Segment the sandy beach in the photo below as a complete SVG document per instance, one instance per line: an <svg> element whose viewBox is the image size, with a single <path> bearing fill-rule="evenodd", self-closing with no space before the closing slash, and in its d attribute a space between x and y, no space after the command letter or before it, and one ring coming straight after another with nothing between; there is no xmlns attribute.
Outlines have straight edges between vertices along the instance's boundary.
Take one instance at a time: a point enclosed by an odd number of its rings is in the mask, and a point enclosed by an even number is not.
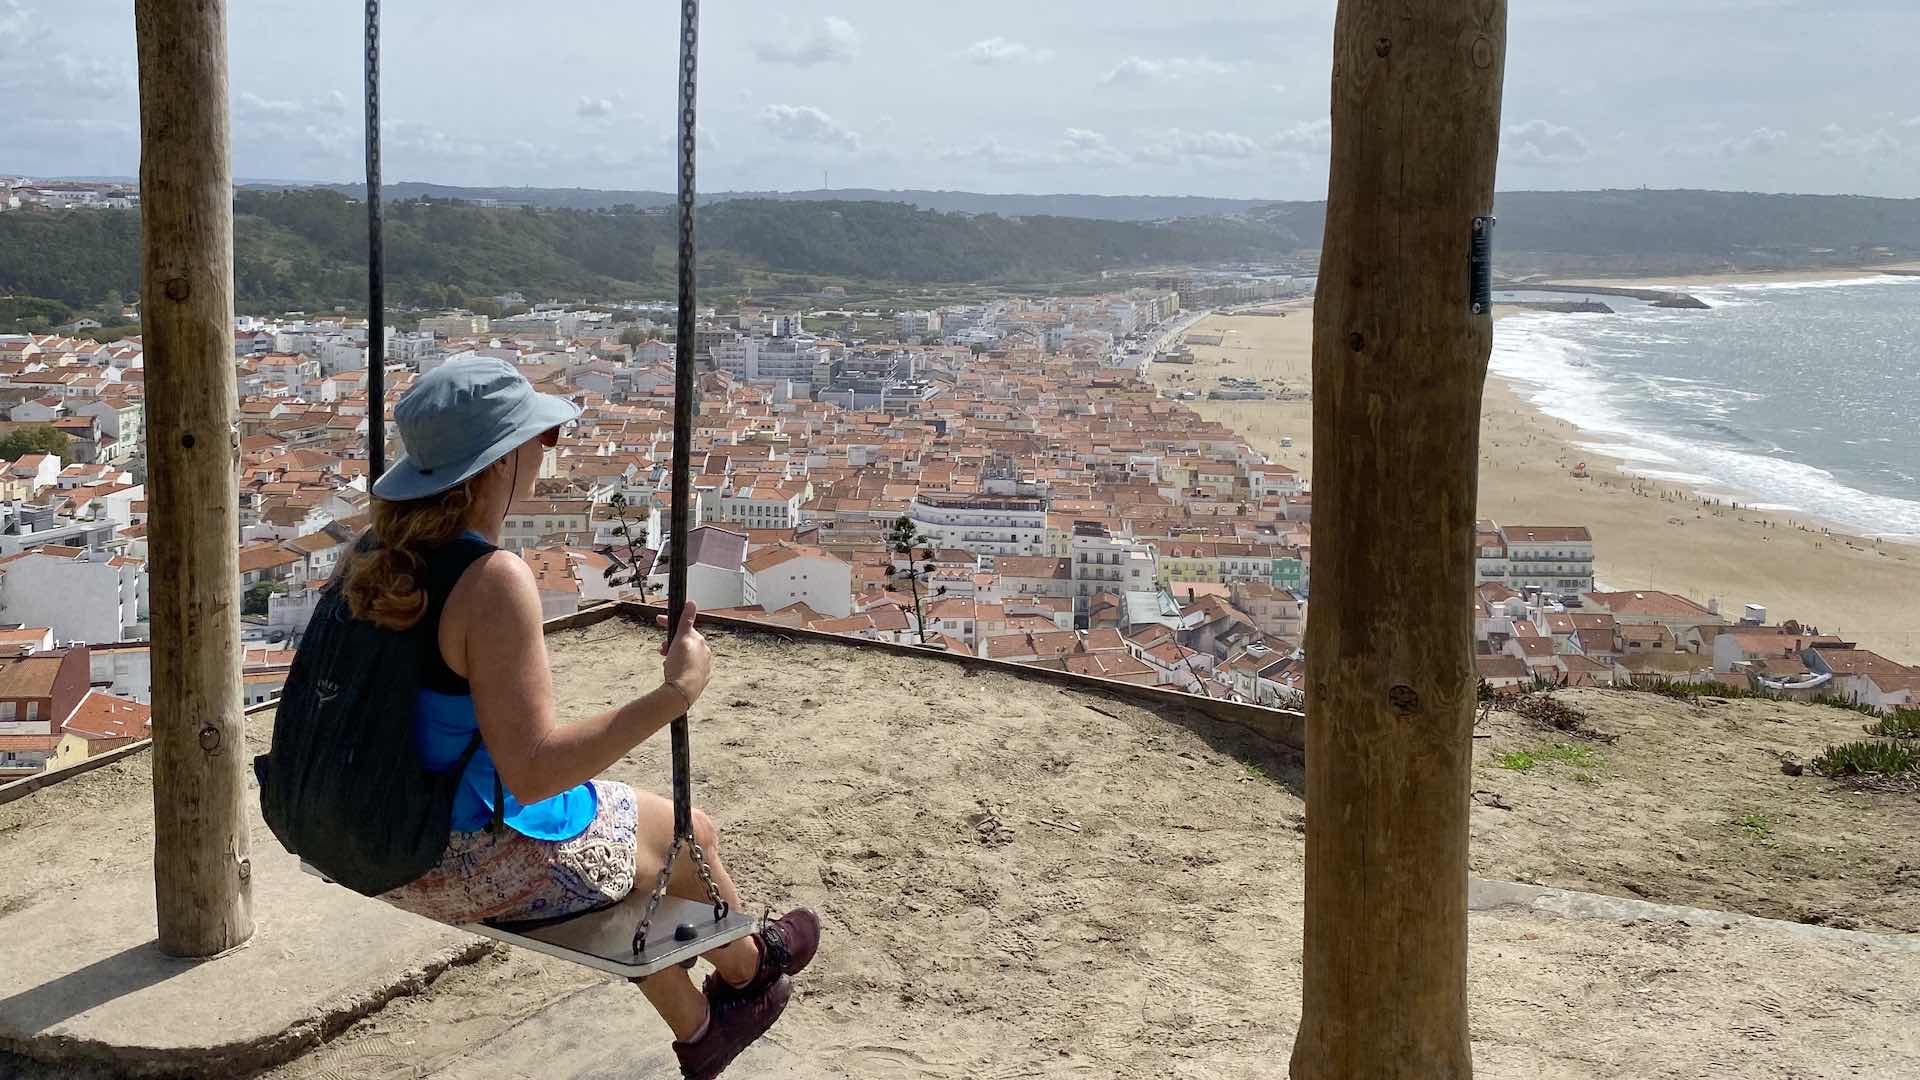
<svg viewBox="0 0 1920 1080"><path fill-rule="evenodd" d="M1596 577L1609 588L1660 588L1704 602L1719 597L1724 609L1737 613L1747 602L1765 605L1773 622L1792 618L1847 638L1902 662L1920 663L1920 549L1821 533L1821 522L1722 507L1706 507L1684 487L1636 478L1573 446L1581 434L1573 425L1542 415L1501 378L1489 377L1483 413L1479 513L1505 524L1586 525L1596 538ZM1200 322L1194 333L1223 335L1220 347L1193 345L1194 365L1155 364L1150 375L1168 394L1191 388L1203 397L1190 403L1203 415L1227 423L1276 460L1310 473L1312 444L1310 390L1312 308L1302 303L1279 316L1215 315ZM1204 393L1223 375L1262 379L1270 391L1296 395L1290 400L1220 402L1204 400ZM1575 479L1570 471L1585 460L1591 479ZM1845 271L1821 271L1799 279L1846 277Z"/></svg>

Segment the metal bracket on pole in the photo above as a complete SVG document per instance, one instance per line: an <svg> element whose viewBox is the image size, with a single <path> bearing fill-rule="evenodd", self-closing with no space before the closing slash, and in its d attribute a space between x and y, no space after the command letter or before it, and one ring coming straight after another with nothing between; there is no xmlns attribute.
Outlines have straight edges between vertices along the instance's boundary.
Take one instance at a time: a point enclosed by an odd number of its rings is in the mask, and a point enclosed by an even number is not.
<svg viewBox="0 0 1920 1080"><path fill-rule="evenodd" d="M1492 305L1491 292L1491 235L1496 221L1495 217L1483 215L1472 218L1472 234L1470 252L1470 310L1476 315L1489 313Z"/></svg>

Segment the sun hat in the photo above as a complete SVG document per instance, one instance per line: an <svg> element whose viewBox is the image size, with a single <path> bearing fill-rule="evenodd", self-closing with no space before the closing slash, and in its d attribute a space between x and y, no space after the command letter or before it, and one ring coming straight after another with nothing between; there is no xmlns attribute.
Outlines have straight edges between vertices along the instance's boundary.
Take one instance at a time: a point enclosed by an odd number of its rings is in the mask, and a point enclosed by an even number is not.
<svg viewBox="0 0 1920 1080"><path fill-rule="evenodd" d="M419 378L396 405L392 414L407 453L373 484L373 495L389 501L408 501L444 492L465 481L532 438L578 418L581 408L563 398L538 392L511 364L496 358L476 357L448 362Z"/></svg>

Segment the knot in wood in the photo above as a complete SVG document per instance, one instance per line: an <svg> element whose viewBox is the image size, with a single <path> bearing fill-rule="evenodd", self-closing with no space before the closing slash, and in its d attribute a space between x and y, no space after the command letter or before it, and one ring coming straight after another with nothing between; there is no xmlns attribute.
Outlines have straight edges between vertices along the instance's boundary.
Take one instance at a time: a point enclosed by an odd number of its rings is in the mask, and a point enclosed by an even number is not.
<svg viewBox="0 0 1920 1080"><path fill-rule="evenodd" d="M1419 697L1412 687L1404 684L1398 684L1390 688L1388 695L1388 702L1395 710L1404 716L1415 711L1419 705Z"/></svg>
<svg viewBox="0 0 1920 1080"><path fill-rule="evenodd" d="M1364 350L1366 342L1363 335L1358 332L1354 332L1349 335L1348 342L1351 351L1358 353Z"/></svg>
<svg viewBox="0 0 1920 1080"><path fill-rule="evenodd" d="M251 868L250 859L243 858L238 860L237 869L238 878L243 881L250 879L251 873Z"/></svg>
<svg viewBox="0 0 1920 1080"><path fill-rule="evenodd" d="M1488 39L1484 36L1480 36L1475 39L1471 49L1473 63L1477 68L1486 69L1491 65L1493 57L1492 47Z"/></svg>
<svg viewBox="0 0 1920 1080"><path fill-rule="evenodd" d="M168 299L177 303L186 301L191 295L190 283L183 277L173 277L166 282L164 288L164 294Z"/></svg>
<svg viewBox="0 0 1920 1080"><path fill-rule="evenodd" d="M1377 57L1384 58L1389 56L1392 47L1390 39L1384 36L1377 39L1375 43L1375 52Z"/></svg>
<svg viewBox="0 0 1920 1080"><path fill-rule="evenodd" d="M221 735L218 729L211 725L203 727L198 733L199 743L204 751L212 752L218 749L221 743Z"/></svg>

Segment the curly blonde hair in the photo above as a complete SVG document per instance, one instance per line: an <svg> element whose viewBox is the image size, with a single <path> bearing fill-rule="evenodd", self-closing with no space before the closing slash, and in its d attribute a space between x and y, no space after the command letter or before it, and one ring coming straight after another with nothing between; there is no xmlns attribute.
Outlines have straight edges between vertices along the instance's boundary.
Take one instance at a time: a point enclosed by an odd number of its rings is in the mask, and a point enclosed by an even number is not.
<svg viewBox="0 0 1920 1080"><path fill-rule="evenodd" d="M440 494L404 501L372 500L372 534L378 541L367 550L357 550L342 564L343 588L351 614L388 630L406 630L416 624L427 611L426 555L458 537L468 527L467 518L478 497L477 486L484 472Z"/></svg>

